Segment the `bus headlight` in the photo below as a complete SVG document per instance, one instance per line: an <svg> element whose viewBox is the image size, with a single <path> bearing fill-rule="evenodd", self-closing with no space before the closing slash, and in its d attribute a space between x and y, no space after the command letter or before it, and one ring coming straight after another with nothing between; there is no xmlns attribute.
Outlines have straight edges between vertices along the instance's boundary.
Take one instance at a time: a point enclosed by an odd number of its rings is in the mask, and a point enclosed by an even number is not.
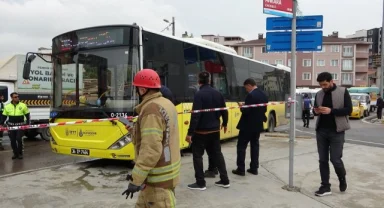
<svg viewBox="0 0 384 208"><path fill-rule="evenodd" d="M124 147L132 142L131 135L129 134L127 134L125 135L119 139L112 145L107 149L114 149L114 150L123 148Z"/></svg>

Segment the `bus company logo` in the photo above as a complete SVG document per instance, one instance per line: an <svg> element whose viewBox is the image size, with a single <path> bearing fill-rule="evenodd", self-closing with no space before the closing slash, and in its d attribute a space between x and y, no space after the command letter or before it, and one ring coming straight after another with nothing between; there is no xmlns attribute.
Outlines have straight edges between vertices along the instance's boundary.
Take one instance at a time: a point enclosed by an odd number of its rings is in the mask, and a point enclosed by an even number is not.
<svg viewBox="0 0 384 208"><path fill-rule="evenodd" d="M96 136L97 134L97 132L90 130L84 130L84 131L81 129L80 128L78 135L79 137L88 136Z"/></svg>
<svg viewBox="0 0 384 208"><path fill-rule="evenodd" d="M77 135L77 130L73 130L73 129L66 128L65 132L66 136Z"/></svg>

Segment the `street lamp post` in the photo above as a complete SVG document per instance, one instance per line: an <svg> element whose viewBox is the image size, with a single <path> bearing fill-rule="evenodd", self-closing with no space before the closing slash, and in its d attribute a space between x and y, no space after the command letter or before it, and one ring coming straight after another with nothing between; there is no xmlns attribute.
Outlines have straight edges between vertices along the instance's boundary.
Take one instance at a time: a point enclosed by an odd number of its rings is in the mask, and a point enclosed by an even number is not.
<svg viewBox="0 0 384 208"><path fill-rule="evenodd" d="M165 28L167 29L171 24L172 26L172 35L175 36L175 19L176 18L172 17L172 22L171 23L166 19L162 20L165 22L170 24Z"/></svg>

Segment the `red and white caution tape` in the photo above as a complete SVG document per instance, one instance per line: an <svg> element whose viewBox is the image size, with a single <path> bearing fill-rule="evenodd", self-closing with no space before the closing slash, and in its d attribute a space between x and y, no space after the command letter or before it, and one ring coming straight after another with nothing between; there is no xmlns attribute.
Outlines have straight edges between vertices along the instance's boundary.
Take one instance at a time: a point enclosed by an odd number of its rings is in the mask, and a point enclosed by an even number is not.
<svg viewBox="0 0 384 208"><path fill-rule="evenodd" d="M120 119L118 118L105 118L101 119L95 119L81 120L65 122L52 123L44 124L26 125L18 126L0 127L0 131L19 130L23 130L41 128L45 128L58 126L71 125L89 123L91 123L109 121L116 121ZM197 113L206 112L210 112L226 110L234 109L239 108L246 108L259 107L272 105L276 105L288 103L293 103L297 101L292 100L288 99L290 100L287 102L272 102L259 104L255 104L238 106L229 107L217 108L207 109L197 110L193 110L181 112L178 112L178 114ZM134 116L126 117L126 118L131 121L139 116L132 117Z"/></svg>

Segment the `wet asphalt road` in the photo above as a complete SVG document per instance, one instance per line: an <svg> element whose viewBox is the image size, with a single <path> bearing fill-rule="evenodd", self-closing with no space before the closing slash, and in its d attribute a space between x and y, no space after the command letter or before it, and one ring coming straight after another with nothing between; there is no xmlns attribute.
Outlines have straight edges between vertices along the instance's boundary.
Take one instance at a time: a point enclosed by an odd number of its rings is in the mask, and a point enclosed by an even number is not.
<svg viewBox="0 0 384 208"><path fill-rule="evenodd" d="M24 159L22 160L18 159L12 160L13 153L11 148L9 138L5 132L3 140L4 151L0 151L0 176L14 173L19 172L37 169L56 166L58 165L67 164L85 161L90 159L79 157L73 157L54 154L51 150L49 142L42 140L38 137L34 140L24 138Z"/></svg>

